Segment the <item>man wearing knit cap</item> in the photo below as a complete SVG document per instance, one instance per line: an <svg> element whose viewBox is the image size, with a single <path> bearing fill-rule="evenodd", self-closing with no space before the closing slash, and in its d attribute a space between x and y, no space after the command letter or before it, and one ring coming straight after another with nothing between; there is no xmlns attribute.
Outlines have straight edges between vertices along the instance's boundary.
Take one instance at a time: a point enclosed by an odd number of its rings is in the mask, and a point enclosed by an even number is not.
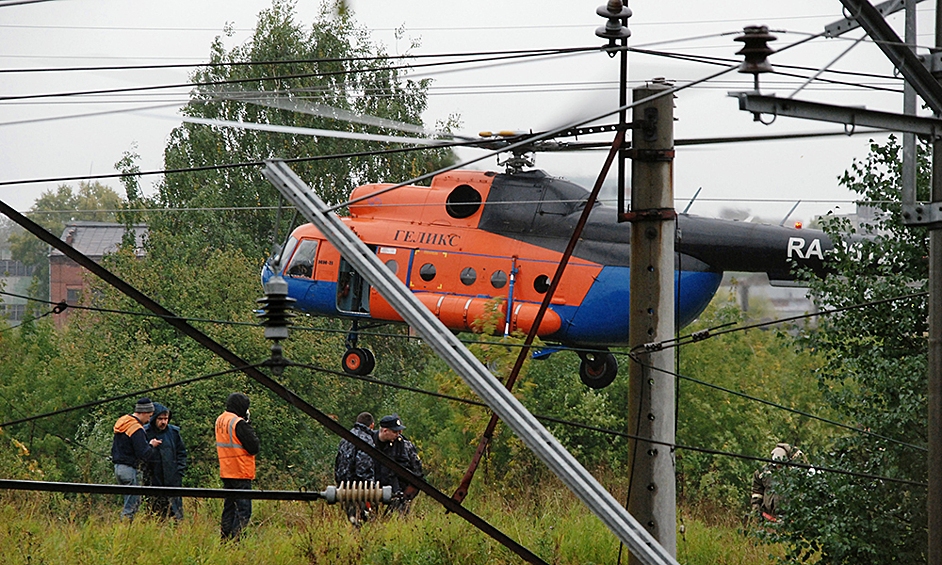
<svg viewBox="0 0 942 565"><path fill-rule="evenodd" d="M118 419L114 426L114 435L112 449L112 459L115 466L115 475L120 485L139 485L138 469L142 461L153 461L156 452L155 448L161 444L161 440L155 439L148 441L143 426L149 422L154 412L154 405L150 399L145 397L138 400L134 408L134 414L125 415ZM125 495L122 517L132 521L140 503L140 496L134 495Z"/></svg>

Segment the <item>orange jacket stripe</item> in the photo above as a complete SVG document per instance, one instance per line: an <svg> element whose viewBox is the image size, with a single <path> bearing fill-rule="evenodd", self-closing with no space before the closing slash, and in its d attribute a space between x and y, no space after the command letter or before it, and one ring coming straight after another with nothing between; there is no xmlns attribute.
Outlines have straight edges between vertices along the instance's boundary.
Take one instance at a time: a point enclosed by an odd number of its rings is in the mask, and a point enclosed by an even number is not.
<svg viewBox="0 0 942 565"><path fill-rule="evenodd" d="M235 433L235 427L242 418L233 413L226 411L216 419L215 428L217 453L220 465L220 478L241 479L255 479L255 456L248 453L244 448Z"/></svg>
<svg viewBox="0 0 942 565"><path fill-rule="evenodd" d="M130 437L138 430L143 428L139 421L133 415L124 415L118 419L114 427L114 434L123 433Z"/></svg>

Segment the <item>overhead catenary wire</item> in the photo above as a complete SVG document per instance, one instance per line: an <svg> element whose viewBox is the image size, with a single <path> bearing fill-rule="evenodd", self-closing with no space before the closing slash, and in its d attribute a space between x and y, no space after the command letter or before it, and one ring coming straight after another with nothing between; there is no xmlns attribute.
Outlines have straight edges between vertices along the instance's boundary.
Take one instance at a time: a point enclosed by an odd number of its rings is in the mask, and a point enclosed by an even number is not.
<svg viewBox="0 0 942 565"><path fill-rule="evenodd" d="M926 448L898 440L796 409L707 382L686 375L664 371L678 378L779 409L873 437L922 451ZM838 311L845 311L855 308L865 308L881 303L913 298L925 293L914 294L842 308ZM729 333L754 329L758 326L766 326L780 323L797 318L792 317L786 319L725 329L722 333ZM210 322L216 324L244 325L258 327L258 323L248 323L219 320L172 317L189 322ZM110 313L152 317L164 317L151 314L136 312L129 312L80 306L76 308ZM510 348L521 348L524 344L463 339L461 341L468 344L479 344L498 345ZM403 338L417 340L420 338L399 334L360 333L364 336ZM297 330L320 331L347 334L350 330L321 328L292 327ZM550 348L562 351L596 351L591 349L556 346ZM9 295L30 300L52 304L52 302L0 291L0 295ZM614 351L615 355L626 355L634 361L643 364L634 353L625 353ZM798 319L837 312L824 311L797 317ZM318 368L318 370L334 374L342 374L326 369ZM728 323L718 327L726 328L732 324Z"/></svg>
<svg viewBox="0 0 942 565"><path fill-rule="evenodd" d="M637 353L643 351L657 351L667 348L676 347L700 341L723 334L754 329L820 316L825 316L855 309L868 307L903 300L908 300L920 297L928 296L928 292L920 292L836 308L823 310L816 312L788 317L770 321L757 323L726 329L710 329L698 331L688 335L657 342L642 344L632 349L632 353Z"/></svg>
<svg viewBox="0 0 942 565"><path fill-rule="evenodd" d="M350 69L274 76L199 82L192 82L146 86L88 90L35 94L0 96L0 102L7 101L83 96L95 94L108 94L198 87L243 84L309 78L340 76L364 72L387 72L391 70L403 70L437 66L499 61L537 57L544 57L585 53L597 52L599 47L555 49L551 54L546 52L482 57L460 61L449 61L437 63L425 63L406 65L376 67L368 69Z"/></svg>

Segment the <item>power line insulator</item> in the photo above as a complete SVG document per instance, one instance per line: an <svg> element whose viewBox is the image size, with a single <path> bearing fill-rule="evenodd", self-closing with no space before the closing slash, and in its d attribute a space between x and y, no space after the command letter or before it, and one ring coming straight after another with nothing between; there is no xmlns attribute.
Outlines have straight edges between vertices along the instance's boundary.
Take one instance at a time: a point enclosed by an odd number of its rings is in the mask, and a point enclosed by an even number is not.
<svg viewBox="0 0 942 565"><path fill-rule="evenodd" d="M329 504L333 504L339 502L380 502L389 503L392 499L392 490L391 486L381 486L379 482L375 481L344 481L338 486L328 486L325 491L320 493L321 497Z"/></svg>
<svg viewBox="0 0 942 565"><path fill-rule="evenodd" d="M758 74L774 71L767 57L774 52L766 43L777 39L777 37L770 34L767 26L748 26L743 28L743 35L736 37L734 41L741 41L745 46L735 54L744 56L744 61L737 72L756 75L756 86L758 82Z"/></svg>
<svg viewBox="0 0 942 565"><path fill-rule="evenodd" d="M600 16L608 19L606 25L598 28L595 33L598 37L609 40L609 46L614 46L617 40L624 40L630 37L631 33L627 27L627 19L632 16L632 12L627 6L627 1L619 0L608 0L607 4L598 8L596 13Z"/></svg>
<svg viewBox="0 0 942 565"><path fill-rule="evenodd" d="M263 312L256 315L263 320L261 324L265 327L264 337L274 342L271 349L272 355L270 363L273 373L280 374L287 361L282 354L281 340L289 338L289 327L295 314L290 311L291 305L297 301L288 296L288 284L281 276L273 276L265 285L266 297L256 301L263 305Z"/></svg>

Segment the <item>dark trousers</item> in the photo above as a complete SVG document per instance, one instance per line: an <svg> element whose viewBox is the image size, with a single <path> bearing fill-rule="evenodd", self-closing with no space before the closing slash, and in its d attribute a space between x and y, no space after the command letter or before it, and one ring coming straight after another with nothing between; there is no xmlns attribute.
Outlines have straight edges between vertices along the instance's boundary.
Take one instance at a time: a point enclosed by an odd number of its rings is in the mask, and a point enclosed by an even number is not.
<svg viewBox="0 0 942 565"><path fill-rule="evenodd" d="M252 503L251 499L230 498L225 498L221 520L221 533L223 539L233 539L238 540L242 529L247 525L252 513ZM223 489L251 490L251 479L229 479L223 478Z"/></svg>

